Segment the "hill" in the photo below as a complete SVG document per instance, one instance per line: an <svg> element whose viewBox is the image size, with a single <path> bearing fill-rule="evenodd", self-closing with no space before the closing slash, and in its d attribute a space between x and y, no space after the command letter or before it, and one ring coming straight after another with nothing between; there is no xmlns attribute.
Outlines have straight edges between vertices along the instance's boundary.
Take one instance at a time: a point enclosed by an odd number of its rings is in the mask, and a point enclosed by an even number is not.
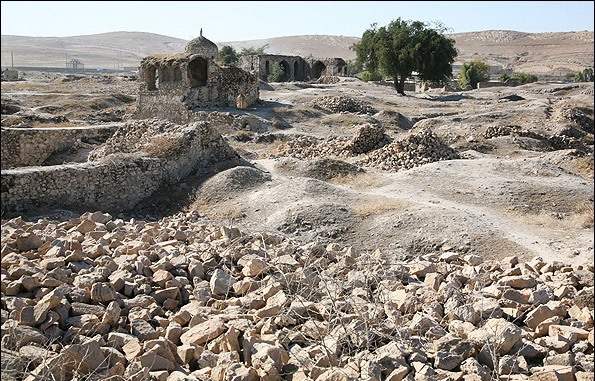
<svg viewBox="0 0 595 381"><path fill-rule="evenodd" d="M187 40L156 34L140 32L112 32L92 35L64 37L33 37L2 35L1 50L1 63L3 67L17 66L64 67L69 60L75 58L83 62L87 68L99 68L116 69L126 67L136 67L144 56L156 53L170 53L183 51ZM455 64L475 59L486 61L488 64L534 74L561 75L594 66L594 31L543 33L529 33L500 30L490 30L447 35L454 39L459 55ZM300 35L254 40L223 42L215 42L220 46L229 45L240 51L242 48L268 46L267 52L273 54L298 55L306 57L311 55L316 58L339 57L350 60L355 58L355 53L350 48L360 37L324 35Z"/></svg>

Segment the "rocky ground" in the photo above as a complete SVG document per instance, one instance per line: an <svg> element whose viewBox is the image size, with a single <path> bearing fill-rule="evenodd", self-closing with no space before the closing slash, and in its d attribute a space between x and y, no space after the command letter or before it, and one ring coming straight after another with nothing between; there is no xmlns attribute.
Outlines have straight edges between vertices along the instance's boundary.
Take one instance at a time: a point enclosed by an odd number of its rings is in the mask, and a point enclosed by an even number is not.
<svg viewBox="0 0 595 381"><path fill-rule="evenodd" d="M2 322L3 378L9 374L18 379L75 379L238 380L274 379L311 380L524 380L593 380L593 84L535 84L459 92L435 91L398 96L390 86L344 78L326 83L263 84L260 104L248 110L208 110L255 117L263 123L220 127L225 139L250 163L203 179L189 179L116 216L98 211L58 211L42 216L25 216L2 220ZM126 121L136 94L135 83L127 78L53 78L37 75L29 81L2 84L2 126L40 127Z"/></svg>

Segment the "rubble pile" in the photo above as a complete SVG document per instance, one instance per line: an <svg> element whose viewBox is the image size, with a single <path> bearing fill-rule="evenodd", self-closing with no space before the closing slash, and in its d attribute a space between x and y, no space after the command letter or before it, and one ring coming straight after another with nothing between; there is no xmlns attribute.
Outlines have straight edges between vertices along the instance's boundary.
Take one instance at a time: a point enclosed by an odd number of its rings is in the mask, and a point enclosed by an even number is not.
<svg viewBox="0 0 595 381"><path fill-rule="evenodd" d="M324 110L331 113L337 113L346 112L371 115L377 112L373 107L366 105L363 101L342 95L335 96L330 96L320 97L313 100L308 104L312 107Z"/></svg>
<svg viewBox="0 0 595 381"><path fill-rule="evenodd" d="M367 124L358 129L356 133L349 143L347 144L346 149L356 155L378 149L385 145L390 143L390 137L386 135L385 130L383 127Z"/></svg>
<svg viewBox="0 0 595 381"><path fill-rule="evenodd" d="M593 265L572 267L560 262L547 263L538 257L522 263L513 255L497 262L444 245L409 262L400 262L375 249L365 253L335 243L298 245L281 235L242 232L237 228L206 223L195 213L171 215L157 222L118 219L99 211L61 222L43 220L28 222L18 218L2 222L2 263L1 268L2 374L30 381L43 379L136 380L478 380L582 380L593 379Z"/></svg>
<svg viewBox="0 0 595 381"><path fill-rule="evenodd" d="M277 157L282 156L287 156L305 160L338 156L339 157L347 157L351 155L350 151L346 148L351 139L344 137L331 136L325 139L321 139L313 136L302 135L291 139L285 142L278 147L277 152L273 156Z"/></svg>
<svg viewBox="0 0 595 381"><path fill-rule="evenodd" d="M565 129L560 130L558 133L548 136L546 136L524 129L519 126L493 125L487 127L483 134L484 138L489 139L502 136L513 136L526 137L544 141L548 143L555 150L575 149L583 152L592 152L592 150L589 146L588 134L575 128Z"/></svg>
<svg viewBox="0 0 595 381"><path fill-rule="evenodd" d="M395 171L406 169L441 160L448 160L461 158L457 152L439 139L435 133L428 129L421 129L401 139L393 141L385 134L383 128L370 125L363 125L352 138L332 136L326 139L321 139L311 136L299 136L280 145L274 157L287 156L307 160L318 158L333 157L347 158L352 157L358 157L356 165L376 167L384 170Z"/></svg>
<svg viewBox="0 0 595 381"><path fill-rule="evenodd" d="M443 142L439 138L434 132L429 129L422 129L400 140L396 140L389 144L381 148L368 153L365 158L358 161L357 165L377 167L384 170L393 171L398 171L403 169L407 169L437 161L459 159L460 157L456 150L453 149Z"/></svg>
<svg viewBox="0 0 595 381"><path fill-rule="evenodd" d="M594 123L593 119L584 112L576 108L563 108L556 116L556 120L559 121L569 120L575 123L583 129L588 132L593 133L594 127Z"/></svg>

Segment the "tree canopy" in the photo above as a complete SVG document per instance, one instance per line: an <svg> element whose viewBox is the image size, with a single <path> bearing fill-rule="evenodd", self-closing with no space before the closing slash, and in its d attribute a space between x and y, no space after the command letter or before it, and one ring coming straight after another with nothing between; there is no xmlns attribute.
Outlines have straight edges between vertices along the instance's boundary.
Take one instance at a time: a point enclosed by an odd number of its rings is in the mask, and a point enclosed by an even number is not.
<svg viewBox="0 0 595 381"><path fill-rule="evenodd" d="M452 78L452 65L457 55L454 40L444 36L445 29L441 24L433 28L428 24L418 21L407 21L397 18L387 26L378 28L376 24L372 24L370 29L364 32L360 41L351 47L357 54L355 63L358 70L364 69L372 73L377 72L394 79L395 87L398 93L404 94L404 84L406 79L411 77L415 71L420 80L425 81L443 83Z"/></svg>
<svg viewBox="0 0 595 381"><path fill-rule="evenodd" d="M490 66L486 63L482 61L478 60L463 63L463 65L459 74L458 81L459 87L463 89L470 87L473 89L477 88L477 83L482 82L489 80L490 76Z"/></svg>
<svg viewBox="0 0 595 381"><path fill-rule="evenodd" d="M219 51L219 61L226 64L230 64L233 65L237 63L239 59L239 56L237 52L233 47L228 45L224 45Z"/></svg>

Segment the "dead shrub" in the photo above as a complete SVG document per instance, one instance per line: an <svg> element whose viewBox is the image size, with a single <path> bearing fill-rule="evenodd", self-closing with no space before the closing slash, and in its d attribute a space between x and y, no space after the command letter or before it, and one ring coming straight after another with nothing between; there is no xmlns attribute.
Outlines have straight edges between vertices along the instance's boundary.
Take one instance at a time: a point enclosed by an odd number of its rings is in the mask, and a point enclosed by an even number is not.
<svg viewBox="0 0 595 381"><path fill-rule="evenodd" d="M142 150L151 156L154 157L160 158L173 156L179 152L183 146L183 137L178 135L159 135L152 138L145 144Z"/></svg>

